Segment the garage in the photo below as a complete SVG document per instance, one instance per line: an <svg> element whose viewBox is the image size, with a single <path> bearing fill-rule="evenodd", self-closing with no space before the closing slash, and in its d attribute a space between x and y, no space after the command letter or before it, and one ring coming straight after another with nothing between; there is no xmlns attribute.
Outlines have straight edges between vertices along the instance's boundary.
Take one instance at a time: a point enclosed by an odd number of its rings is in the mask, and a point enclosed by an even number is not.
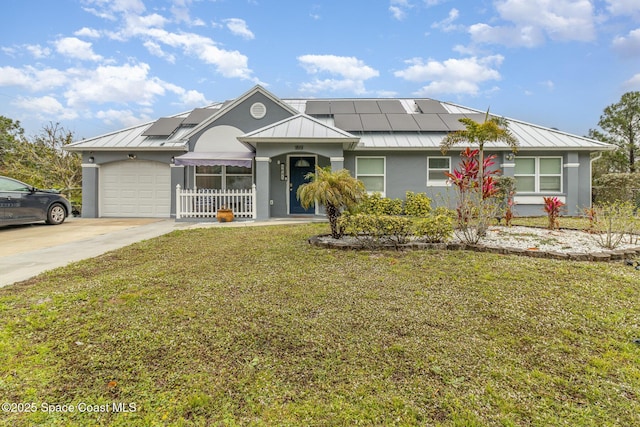
<svg viewBox="0 0 640 427"><path fill-rule="evenodd" d="M157 162L140 160L129 160L104 164L100 168L100 217L169 217L171 209L171 178L169 165Z"/></svg>

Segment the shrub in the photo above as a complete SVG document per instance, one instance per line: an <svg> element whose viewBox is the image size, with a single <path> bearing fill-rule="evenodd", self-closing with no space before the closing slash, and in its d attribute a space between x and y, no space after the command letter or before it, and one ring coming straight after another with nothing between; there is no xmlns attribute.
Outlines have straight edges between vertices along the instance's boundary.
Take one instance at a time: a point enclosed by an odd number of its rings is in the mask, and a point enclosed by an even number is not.
<svg viewBox="0 0 640 427"><path fill-rule="evenodd" d="M415 219L413 223L413 234L417 237L423 238L427 243L436 243L445 242L451 239L454 231L453 226L453 220L450 215L442 214L437 215L433 215L422 218Z"/></svg>
<svg viewBox="0 0 640 427"><path fill-rule="evenodd" d="M565 205L558 197L544 197L544 210L548 216L548 227L551 231L559 227L558 217L560 216L562 209Z"/></svg>
<svg viewBox="0 0 640 427"><path fill-rule="evenodd" d="M397 215L373 215L362 213L343 215L340 219L340 225L344 234L354 237L368 247L376 247L389 242L395 245L406 243L411 232L411 221L409 218Z"/></svg>
<svg viewBox="0 0 640 427"><path fill-rule="evenodd" d="M499 201L500 210L500 214L505 220L507 226L511 226L511 221L514 215L513 208L515 203L514 198L516 191L516 178L509 176L498 176L495 181L495 185L497 190L494 196ZM499 216L498 220L500 220Z"/></svg>
<svg viewBox="0 0 640 427"><path fill-rule="evenodd" d="M472 150L468 148L461 153L461 161L453 173L446 173L455 188L458 195L457 212L457 225L456 232L459 238L468 244L477 244L485 235L491 221L499 216L500 206L495 197L497 190L494 177L500 171L490 169L494 164L495 155L489 156L482 161L482 174L480 170L479 150ZM483 175L479 181L479 174Z"/></svg>
<svg viewBox="0 0 640 427"><path fill-rule="evenodd" d="M418 217L425 217L429 215L432 209L431 206L431 199L424 193L415 193L408 191L410 192L406 192L404 211L406 215Z"/></svg>
<svg viewBox="0 0 640 427"><path fill-rule="evenodd" d="M365 195L362 200L356 211L360 213L374 215L399 215L403 213L402 200L398 199L391 199L386 197L382 197L380 193L375 193L370 195Z"/></svg>
<svg viewBox="0 0 640 427"><path fill-rule="evenodd" d="M618 201L631 201L636 207L640 207L640 173L612 173L603 175L596 180L594 184L594 189L595 201L597 204L610 203Z"/></svg>
<svg viewBox="0 0 640 427"><path fill-rule="evenodd" d="M593 206L590 211L592 217L591 224L592 235L598 245L607 249L613 249L619 246L626 234L633 236L633 233L637 231L638 223L638 218L634 216L634 205L630 202L618 202L604 203Z"/></svg>

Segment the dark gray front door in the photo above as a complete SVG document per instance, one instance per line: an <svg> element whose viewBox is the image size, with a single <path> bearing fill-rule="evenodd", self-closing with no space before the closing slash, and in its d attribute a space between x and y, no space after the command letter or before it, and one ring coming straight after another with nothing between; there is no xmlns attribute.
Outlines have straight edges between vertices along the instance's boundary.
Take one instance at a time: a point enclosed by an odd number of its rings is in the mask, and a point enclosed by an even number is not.
<svg viewBox="0 0 640 427"><path fill-rule="evenodd" d="M303 156L291 156L289 159L289 214L315 214L315 206L312 206L307 209L304 209L297 198L297 191L299 186L307 182L304 177L310 172L315 172L315 157Z"/></svg>

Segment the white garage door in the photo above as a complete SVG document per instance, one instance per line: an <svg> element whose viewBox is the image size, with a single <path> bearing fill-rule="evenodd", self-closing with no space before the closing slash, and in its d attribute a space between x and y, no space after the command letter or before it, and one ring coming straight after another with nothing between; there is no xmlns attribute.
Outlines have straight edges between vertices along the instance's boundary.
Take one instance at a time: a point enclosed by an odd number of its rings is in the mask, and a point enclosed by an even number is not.
<svg viewBox="0 0 640 427"><path fill-rule="evenodd" d="M132 160L110 163L100 166L100 217L170 217L171 187L170 166L159 162Z"/></svg>

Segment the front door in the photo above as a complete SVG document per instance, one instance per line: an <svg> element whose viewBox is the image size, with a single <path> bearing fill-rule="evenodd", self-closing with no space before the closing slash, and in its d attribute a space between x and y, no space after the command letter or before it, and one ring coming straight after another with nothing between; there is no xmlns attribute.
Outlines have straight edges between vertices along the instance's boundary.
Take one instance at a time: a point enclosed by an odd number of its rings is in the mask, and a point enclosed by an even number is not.
<svg viewBox="0 0 640 427"><path fill-rule="evenodd" d="M304 177L309 173L315 171L315 165L316 161L315 157L309 156L291 156L289 159L289 214L315 214L315 206L311 206L307 209L304 209L297 198L297 191L300 185L308 182Z"/></svg>

